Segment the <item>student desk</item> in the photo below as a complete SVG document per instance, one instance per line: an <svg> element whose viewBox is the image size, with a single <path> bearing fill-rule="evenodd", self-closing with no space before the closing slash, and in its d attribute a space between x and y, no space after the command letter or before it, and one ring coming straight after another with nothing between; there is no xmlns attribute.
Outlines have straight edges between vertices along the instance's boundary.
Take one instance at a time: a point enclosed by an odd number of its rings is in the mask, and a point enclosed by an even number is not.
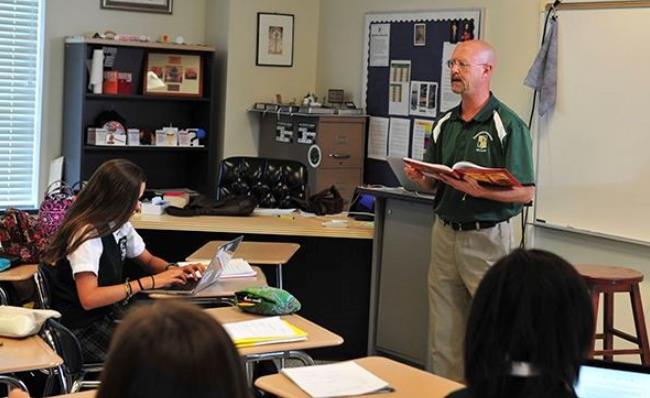
<svg viewBox="0 0 650 398"><path fill-rule="evenodd" d="M451 392L463 388L461 384L383 357L368 357L355 360L355 362L390 384L396 390L391 393L385 393L364 395L364 397L401 398L425 397L430 398L442 398ZM281 374L260 377L255 382L254 386L283 398L310 398L307 394L285 376Z"/></svg>
<svg viewBox="0 0 650 398"><path fill-rule="evenodd" d="M298 315L293 314L280 317L306 332L308 335L307 340L301 341L262 345L242 348L238 349L240 354L245 358L246 369L248 380L252 382L252 363L257 361L273 359L287 359L291 358L300 360L306 365L314 365L314 360L302 350L342 345L343 338L316 324ZM204 310L222 324L226 323L251 320L261 318L261 316L243 312L237 308L231 307L225 308L214 308Z"/></svg>
<svg viewBox="0 0 650 398"><path fill-rule="evenodd" d="M0 272L0 305L8 305L8 296L2 286L3 283L8 283L25 281L31 279L37 271L38 264L24 264L22 265L14 266L5 271Z"/></svg>
<svg viewBox="0 0 650 398"><path fill-rule="evenodd" d="M151 252L168 260L175 260L188 257L199 247L210 241L219 240L230 240L243 234L245 242L286 242L298 244L300 248L283 267L284 286L304 305L300 314L345 338L346 345L319 350L319 358L338 359L354 358L367 355L370 284L373 237L373 224L349 219L348 228L331 228L323 226L323 222L332 219L344 219L344 215L319 217L306 217L299 214L292 216L253 215L246 217L211 216L177 217L166 215L135 215L131 221L143 238ZM268 284L277 287L276 274L266 267Z"/></svg>
<svg viewBox="0 0 650 398"><path fill-rule="evenodd" d="M64 362L40 336L31 336L23 339L17 339L4 337L0 337L0 374L5 374L44 369L50 369L59 367ZM59 370L59 375L63 377L60 367Z"/></svg>
<svg viewBox="0 0 650 398"><path fill-rule="evenodd" d="M276 265L276 280L278 288L283 288L282 266L287 263L300 247L300 245L294 243L274 242L251 242L243 241L238 246L233 255L234 258L242 258L251 264L260 265ZM210 260L214 255L218 247L228 241L212 241L207 243L189 256L186 261Z"/></svg>

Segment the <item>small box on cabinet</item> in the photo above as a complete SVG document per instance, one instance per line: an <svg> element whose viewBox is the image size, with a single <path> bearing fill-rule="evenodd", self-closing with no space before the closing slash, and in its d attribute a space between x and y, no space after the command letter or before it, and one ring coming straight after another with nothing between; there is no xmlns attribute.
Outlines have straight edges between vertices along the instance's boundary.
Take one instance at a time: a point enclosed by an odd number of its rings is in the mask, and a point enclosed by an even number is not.
<svg viewBox="0 0 650 398"><path fill-rule="evenodd" d="M127 141L129 146L139 146L140 144L140 129L130 128L127 131L128 139Z"/></svg>
<svg viewBox="0 0 650 398"><path fill-rule="evenodd" d="M171 127L167 127L165 128L156 130L155 137L155 146L178 146L178 129Z"/></svg>
<svg viewBox="0 0 650 398"><path fill-rule="evenodd" d="M121 146L126 145L126 134L121 134L117 133L101 128L87 128L87 143L90 145L116 145Z"/></svg>

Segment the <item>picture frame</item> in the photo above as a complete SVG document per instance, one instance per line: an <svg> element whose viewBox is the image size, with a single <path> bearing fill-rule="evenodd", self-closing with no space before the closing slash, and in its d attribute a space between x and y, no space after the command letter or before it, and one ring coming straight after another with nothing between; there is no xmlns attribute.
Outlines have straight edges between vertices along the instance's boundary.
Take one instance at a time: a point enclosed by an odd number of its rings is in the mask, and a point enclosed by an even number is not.
<svg viewBox="0 0 650 398"><path fill-rule="evenodd" d="M266 13L260 12L257 15L257 34L256 57L256 66L263 66L288 67L293 67L294 16L293 14Z"/></svg>
<svg viewBox="0 0 650 398"><path fill-rule="evenodd" d="M155 96L176 96L199 97L203 97L203 73L201 56L194 54L162 53L151 52L147 54L143 79L143 94Z"/></svg>
<svg viewBox="0 0 650 398"><path fill-rule="evenodd" d="M413 38L413 45L416 46L425 46L426 44L426 24L424 23L416 23L415 25L414 23Z"/></svg>
<svg viewBox="0 0 650 398"><path fill-rule="evenodd" d="M129 11L159 13L168 14L172 14L173 6L173 0L100 0L100 7L103 9L109 9Z"/></svg>

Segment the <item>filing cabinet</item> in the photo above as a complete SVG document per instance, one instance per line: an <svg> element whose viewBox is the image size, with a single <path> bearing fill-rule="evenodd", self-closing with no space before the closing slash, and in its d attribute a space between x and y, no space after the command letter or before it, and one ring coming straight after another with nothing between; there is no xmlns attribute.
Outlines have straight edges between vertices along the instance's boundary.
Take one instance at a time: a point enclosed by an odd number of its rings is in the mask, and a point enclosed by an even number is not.
<svg viewBox="0 0 650 398"><path fill-rule="evenodd" d="M366 116L313 115L293 113L260 112L260 144L259 157L296 160L306 165L308 169L308 183L310 195L334 185L340 192L347 204L351 201L355 188L363 183L363 170L365 150L365 142Z"/></svg>

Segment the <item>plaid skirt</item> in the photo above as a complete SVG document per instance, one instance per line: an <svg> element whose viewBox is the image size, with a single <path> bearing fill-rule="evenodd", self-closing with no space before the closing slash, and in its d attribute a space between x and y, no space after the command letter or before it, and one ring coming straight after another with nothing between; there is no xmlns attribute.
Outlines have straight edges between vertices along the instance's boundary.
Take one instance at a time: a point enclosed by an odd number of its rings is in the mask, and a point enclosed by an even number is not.
<svg viewBox="0 0 650 398"><path fill-rule="evenodd" d="M124 308L114 305L111 313L98 320L93 322L85 327L71 330L76 335L81 347L84 363L100 363L104 362L108 351L110 341L117 324L117 320L123 316Z"/></svg>

